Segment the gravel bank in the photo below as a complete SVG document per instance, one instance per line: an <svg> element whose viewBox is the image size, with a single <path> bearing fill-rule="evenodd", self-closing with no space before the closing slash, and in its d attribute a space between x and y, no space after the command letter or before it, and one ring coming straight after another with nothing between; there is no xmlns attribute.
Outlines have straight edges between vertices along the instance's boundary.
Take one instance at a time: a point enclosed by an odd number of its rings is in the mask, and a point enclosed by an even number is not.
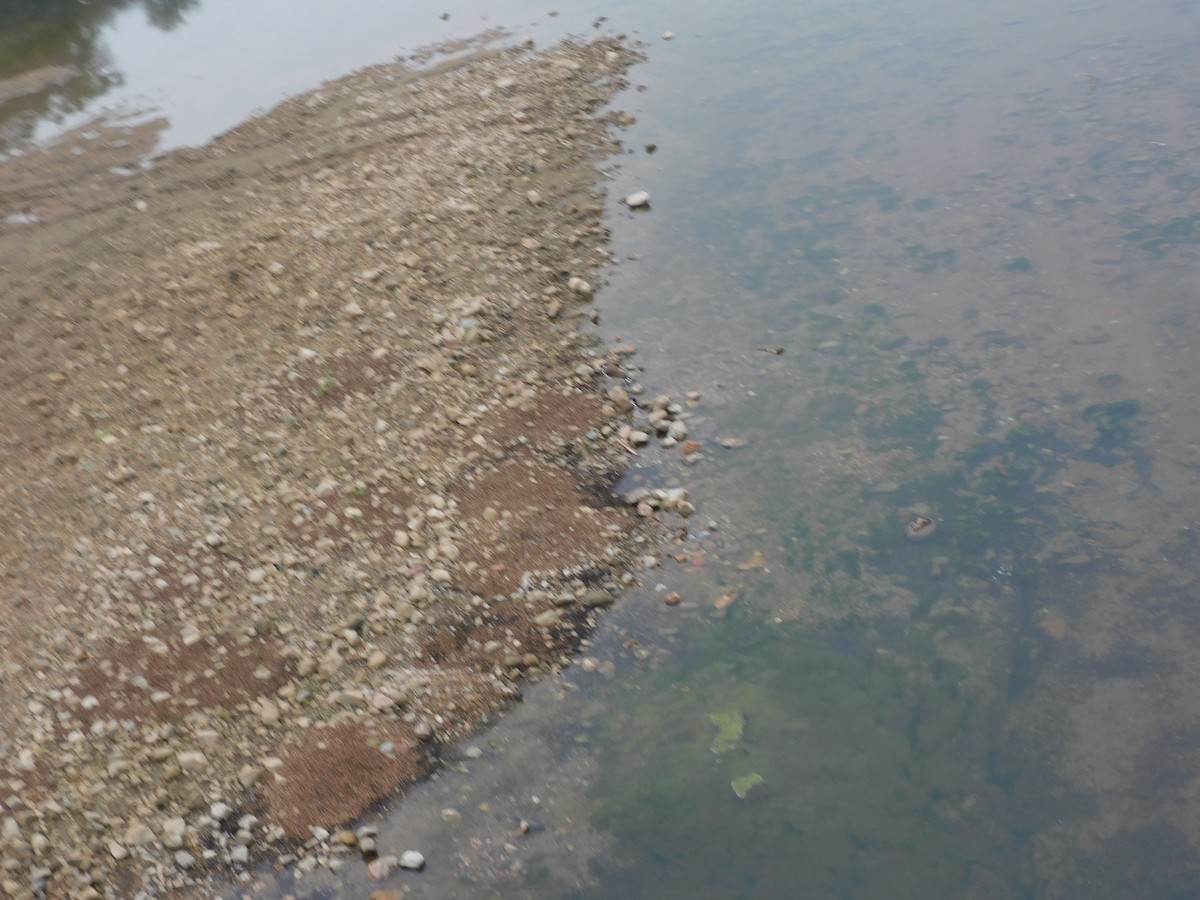
<svg viewBox="0 0 1200 900"><path fill-rule="evenodd" d="M596 160L618 149L603 109L638 55L614 40L533 52L517 49L478 53L417 75L397 64L372 68L289 101L202 148L177 152L138 170L139 132L100 128L0 167L0 632L0 840L4 894L91 897L166 893L199 878L246 866L279 844L328 834L437 764L439 747L462 738L518 693L520 678L562 663L601 609L616 597L642 534L639 516L611 491L629 456L623 394L607 392L624 359L576 331L607 255Z"/></svg>

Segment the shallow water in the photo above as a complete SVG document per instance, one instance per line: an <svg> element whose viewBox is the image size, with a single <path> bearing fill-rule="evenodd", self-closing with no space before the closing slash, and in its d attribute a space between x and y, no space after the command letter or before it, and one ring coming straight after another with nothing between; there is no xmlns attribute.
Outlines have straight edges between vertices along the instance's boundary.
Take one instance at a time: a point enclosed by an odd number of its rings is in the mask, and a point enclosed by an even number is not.
<svg viewBox="0 0 1200 900"><path fill-rule="evenodd" d="M623 260L598 298L606 337L636 341L646 393L700 391L690 430L707 448L694 468L665 452L638 461L658 483L688 485L700 509L674 553L604 623L578 667L538 687L464 756L382 818L381 847L419 847L431 861L425 873L394 877L415 896L594 897L1190 897L1200 865L1200 736L1196 539L1200 436L1196 261L1200 241L1196 13L1187 2L832 2L561 4L559 16L519 4L445 4L451 19L365 2L332 22L307 5L199 1L172 32L147 27L142 6L123 6L94 37L123 79L90 105L159 103L172 121L164 143L200 140L277 97L353 67L494 24L547 39L601 26L646 36L649 57L621 105L638 116L610 173L615 249ZM366 890L370 879L358 867L258 885L254 893L329 896ZM626 213L614 200L637 187L652 192L652 212ZM911 539L909 524L929 519L928 538ZM35 116L34 135L54 130Z"/></svg>

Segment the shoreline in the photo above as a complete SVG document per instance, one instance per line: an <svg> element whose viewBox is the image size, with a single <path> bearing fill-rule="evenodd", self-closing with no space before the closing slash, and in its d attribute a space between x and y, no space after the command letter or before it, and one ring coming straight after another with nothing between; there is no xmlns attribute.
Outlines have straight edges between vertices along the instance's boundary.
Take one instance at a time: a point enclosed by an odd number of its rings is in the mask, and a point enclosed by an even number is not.
<svg viewBox="0 0 1200 900"><path fill-rule="evenodd" d="M597 160L617 152L616 114L600 114L640 55L612 39L530 53L518 48L481 52L415 73L397 64L372 67L288 101L200 148L172 152L137 171L137 139L102 129L64 173L68 148L28 154L0 169L9 184L0 201L0 356L1 511L12 526L3 538L6 665L0 673L2 880L6 893L171 890L251 866L272 850L340 827L438 765L438 748L467 737L518 695L520 679L559 667L625 584L651 520L613 492L627 461L627 396L607 389L626 356L577 331L608 256Z"/></svg>

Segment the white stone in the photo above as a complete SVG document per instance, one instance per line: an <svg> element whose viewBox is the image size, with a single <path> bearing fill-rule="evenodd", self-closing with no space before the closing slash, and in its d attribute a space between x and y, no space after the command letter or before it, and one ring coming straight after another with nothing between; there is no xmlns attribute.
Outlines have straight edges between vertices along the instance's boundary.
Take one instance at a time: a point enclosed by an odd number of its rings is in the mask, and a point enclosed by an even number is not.
<svg viewBox="0 0 1200 900"><path fill-rule="evenodd" d="M403 853L400 858L400 867L409 870L419 871L423 869L425 865L425 858L419 851L409 850Z"/></svg>
<svg viewBox="0 0 1200 900"><path fill-rule="evenodd" d="M630 194L624 198L624 203L631 208L637 208L648 207L650 203L650 196L648 192L641 190Z"/></svg>

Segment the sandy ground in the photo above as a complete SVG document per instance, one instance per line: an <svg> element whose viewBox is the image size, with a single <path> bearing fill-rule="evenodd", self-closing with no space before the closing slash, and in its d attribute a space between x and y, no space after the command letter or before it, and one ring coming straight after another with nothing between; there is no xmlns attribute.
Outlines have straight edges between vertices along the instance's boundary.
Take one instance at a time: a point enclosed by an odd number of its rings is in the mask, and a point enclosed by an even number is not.
<svg viewBox="0 0 1200 900"><path fill-rule="evenodd" d="M607 350L577 331L607 254L596 160L617 149L605 107L637 54L613 41L532 51L484 51L416 75L398 65L375 67L289 101L200 149L179 151L140 168L157 126L90 128L0 168L0 633L0 808L3 893L82 897L164 892L263 856L271 842L311 838L313 826L333 830L437 764L439 747L463 737L516 695L520 678L555 667L618 593L643 534L634 511L611 491L628 458L627 398L613 387L626 349Z"/></svg>

